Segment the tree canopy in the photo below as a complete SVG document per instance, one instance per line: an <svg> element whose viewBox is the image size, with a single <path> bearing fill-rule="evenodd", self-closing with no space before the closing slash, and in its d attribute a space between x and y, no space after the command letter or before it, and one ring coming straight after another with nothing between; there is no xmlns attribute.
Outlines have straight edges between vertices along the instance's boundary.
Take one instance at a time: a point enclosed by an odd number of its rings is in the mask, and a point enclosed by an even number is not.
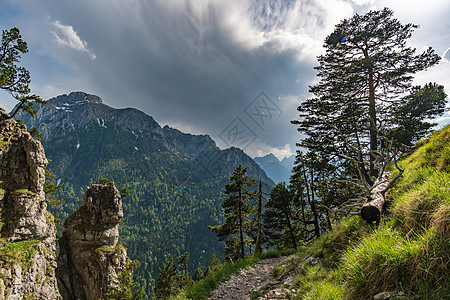
<svg viewBox="0 0 450 300"><path fill-rule="evenodd" d="M214 231L220 240L224 240L231 235L231 240L226 241L226 253L233 258L239 257L241 258L245 257L244 242L244 234L245 228L249 223L248 216L254 212L254 207L248 203L255 193L248 190L248 188L253 187L254 181L249 179L246 175L247 169L240 165L234 169L233 174L230 178L230 183L225 185L225 193L230 196L227 197L222 204L224 210L225 222L223 225L213 226L208 227ZM236 253L238 255L233 255L232 253ZM239 236L232 236L237 234Z"/></svg>
<svg viewBox="0 0 450 300"><path fill-rule="evenodd" d="M21 55L28 52L28 47L26 42L22 38L18 28L15 27L9 30L2 30L2 38L0 50L0 88L6 91L19 102L10 116L11 119L20 109L34 116L36 112L34 107L33 102L42 103L46 102L37 95L31 93L30 85L31 79L29 71L25 67L17 65L20 63Z"/></svg>
<svg viewBox="0 0 450 300"><path fill-rule="evenodd" d="M380 169L377 165L377 160L387 138L394 138L399 142L409 144L427 132L431 125L422 120L443 114L445 95L442 86L431 84L421 87L412 87L413 75L438 63L441 58L430 48L419 54L406 43L418 26L410 23L404 25L394 18L392 10L385 8L379 11L371 11L364 15L357 14L340 22L326 39L324 45L326 53L318 57L319 64L316 68L320 79L319 83L309 87L314 97L303 102L298 108L300 119L292 121L306 137L300 145L313 152L319 151L328 155L352 160L357 167L362 180L370 185L379 174Z"/></svg>

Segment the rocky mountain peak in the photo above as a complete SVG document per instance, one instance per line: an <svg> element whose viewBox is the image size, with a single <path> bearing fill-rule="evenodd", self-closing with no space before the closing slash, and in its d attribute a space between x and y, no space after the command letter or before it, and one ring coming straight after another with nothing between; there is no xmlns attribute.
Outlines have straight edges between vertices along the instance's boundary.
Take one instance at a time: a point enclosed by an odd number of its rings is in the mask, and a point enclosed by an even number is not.
<svg viewBox="0 0 450 300"><path fill-rule="evenodd" d="M96 103L100 104L102 103L102 99L98 96L79 91L77 92L73 92L67 95L67 94L60 95L56 97L49 100L48 102L52 104L60 104L64 105L64 103L71 104L79 104L83 102Z"/></svg>
<svg viewBox="0 0 450 300"><path fill-rule="evenodd" d="M284 158L281 162L274 154L270 153L262 157L255 157L254 159L257 164L266 172L266 174L276 182L283 182L288 183L290 176L292 167L293 169L295 159L295 155Z"/></svg>

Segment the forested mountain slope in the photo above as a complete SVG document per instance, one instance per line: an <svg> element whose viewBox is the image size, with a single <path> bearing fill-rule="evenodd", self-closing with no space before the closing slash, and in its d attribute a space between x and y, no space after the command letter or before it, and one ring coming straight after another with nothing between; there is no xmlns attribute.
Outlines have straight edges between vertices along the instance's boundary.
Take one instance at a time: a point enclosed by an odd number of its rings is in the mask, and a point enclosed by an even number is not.
<svg viewBox="0 0 450 300"><path fill-rule="evenodd" d="M186 251L191 253L190 267L194 270L200 266L205 267L212 253L223 254L223 246L206 226L219 224L222 220L223 189L235 167L240 164L249 169L247 173L253 179L261 179L269 191L273 183L253 160L238 148L220 150L208 135L189 135L167 126L161 128L153 118L136 109L115 109L103 104L99 97L76 91L68 95L62 95L49 100L46 105L36 105L37 111L36 117L32 118L25 114L17 115L29 128L36 127L43 135L45 152L50 161L49 167L56 174L55 181L62 186L55 197L66 202L52 210L63 220L79 206L86 185L97 182L100 177L115 181L121 189L128 186L132 193L123 201L124 211L124 220L120 227L121 243L125 245L131 258L139 260L142 265L135 273L140 284L149 293L158 275L158 270L170 255L177 256Z"/></svg>

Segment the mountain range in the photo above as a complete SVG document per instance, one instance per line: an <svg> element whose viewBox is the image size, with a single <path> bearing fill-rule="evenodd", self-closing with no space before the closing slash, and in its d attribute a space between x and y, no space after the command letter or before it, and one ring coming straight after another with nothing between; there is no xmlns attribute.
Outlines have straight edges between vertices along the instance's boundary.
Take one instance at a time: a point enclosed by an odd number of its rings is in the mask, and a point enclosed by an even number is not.
<svg viewBox="0 0 450 300"><path fill-rule="evenodd" d="M205 268L212 253L223 257L223 244L218 242L216 236L207 226L222 224L223 212L220 205L225 197L224 187L236 166L242 165L248 169L247 175L251 178L262 181L265 191L269 192L274 183L254 160L238 148L219 149L211 136L187 134L168 126L161 127L152 117L139 110L130 108L116 109L104 104L100 97L82 92L75 92L50 99L45 105L36 104L37 115L33 118L27 114L19 113L16 118L22 120L29 128L36 127L44 138L43 146L50 162L49 167L55 175L55 181L60 187L55 197L65 203L50 210L64 220L80 205L83 193L87 186L103 178L114 181L120 189L126 187L131 191L130 196L123 201L124 219L119 229L122 244L127 248L129 257L140 261L141 267L134 272L138 282L150 295L158 275L158 270L170 256L176 257L185 252L190 252L190 273L198 267Z"/></svg>
<svg viewBox="0 0 450 300"><path fill-rule="evenodd" d="M261 157L255 157L254 160L266 173L273 181L277 183L282 182L289 183L292 168L294 167L295 155L293 155L286 157L280 161L274 154L270 153L265 156Z"/></svg>

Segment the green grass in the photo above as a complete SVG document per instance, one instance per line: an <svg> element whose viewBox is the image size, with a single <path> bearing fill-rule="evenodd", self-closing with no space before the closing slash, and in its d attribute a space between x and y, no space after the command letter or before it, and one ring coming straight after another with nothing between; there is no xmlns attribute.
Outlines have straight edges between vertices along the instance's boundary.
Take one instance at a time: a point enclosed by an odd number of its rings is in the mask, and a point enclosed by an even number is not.
<svg viewBox="0 0 450 300"><path fill-rule="evenodd" d="M421 141L413 154L399 162L405 169L403 175L387 196L391 205L388 214L384 216L379 226L366 224L359 216L353 216L345 219L326 235L321 237L296 257L290 259L291 263L277 267L276 272L280 274L287 271L297 274L292 287L296 289L295 299L361 299L361 295L368 299L381 292L400 292L412 299L450 299L450 233L450 125L442 130L433 134L428 140ZM390 166L394 177L398 172L394 166ZM317 263L311 264L309 257L314 258Z"/></svg>
<svg viewBox="0 0 450 300"><path fill-rule="evenodd" d="M390 203L388 214L384 216L378 226L368 224L358 216L347 217L326 235L319 238L310 246L299 250L289 257L285 263L276 267L274 273L276 277L282 274L294 275L295 279L291 287L297 291L294 299L319 299L324 300L351 299L371 299L379 292L401 292L410 299L450 299L450 125L442 130L433 134L428 140L420 141L415 152L398 163L406 169L395 187L389 191L387 198ZM232 274L260 260L259 256L237 261L235 265L225 264L219 270L186 290L178 299L206 299L209 292ZM391 165L393 176L399 172Z"/></svg>
<svg viewBox="0 0 450 300"><path fill-rule="evenodd" d="M388 198L392 204L389 217L385 217L382 223L374 232L367 236L360 242L351 246L345 253L342 259L340 269L344 277L346 294L348 299L358 299L358 295L366 295L370 298L377 293L385 291L403 291L406 295L413 296L419 299L441 299L450 298L450 281L449 277L450 245L450 127L446 127L442 130L433 134L428 140L419 142L420 147L410 156L399 163L406 171L394 188L389 191Z"/></svg>
<svg viewBox="0 0 450 300"><path fill-rule="evenodd" d="M12 192L11 193L11 194L22 195L24 194L28 196L34 196L37 194L27 189L19 189L17 190L16 190Z"/></svg>
<svg viewBox="0 0 450 300"><path fill-rule="evenodd" d="M17 263L18 263L22 266L22 270L26 270L30 268L32 259L36 251L36 246L41 242L37 240L25 241L13 242L9 242L2 239L0 242L0 264L3 266L12 266Z"/></svg>
<svg viewBox="0 0 450 300"><path fill-rule="evenodd" d="M304 295L303 299L312 300L320 299L327 300L336 300L345 299L343 291L341 285L340 285L332 280L331 281L323 280L319 280L314 283L314 288L312 289Z"/></svg>

